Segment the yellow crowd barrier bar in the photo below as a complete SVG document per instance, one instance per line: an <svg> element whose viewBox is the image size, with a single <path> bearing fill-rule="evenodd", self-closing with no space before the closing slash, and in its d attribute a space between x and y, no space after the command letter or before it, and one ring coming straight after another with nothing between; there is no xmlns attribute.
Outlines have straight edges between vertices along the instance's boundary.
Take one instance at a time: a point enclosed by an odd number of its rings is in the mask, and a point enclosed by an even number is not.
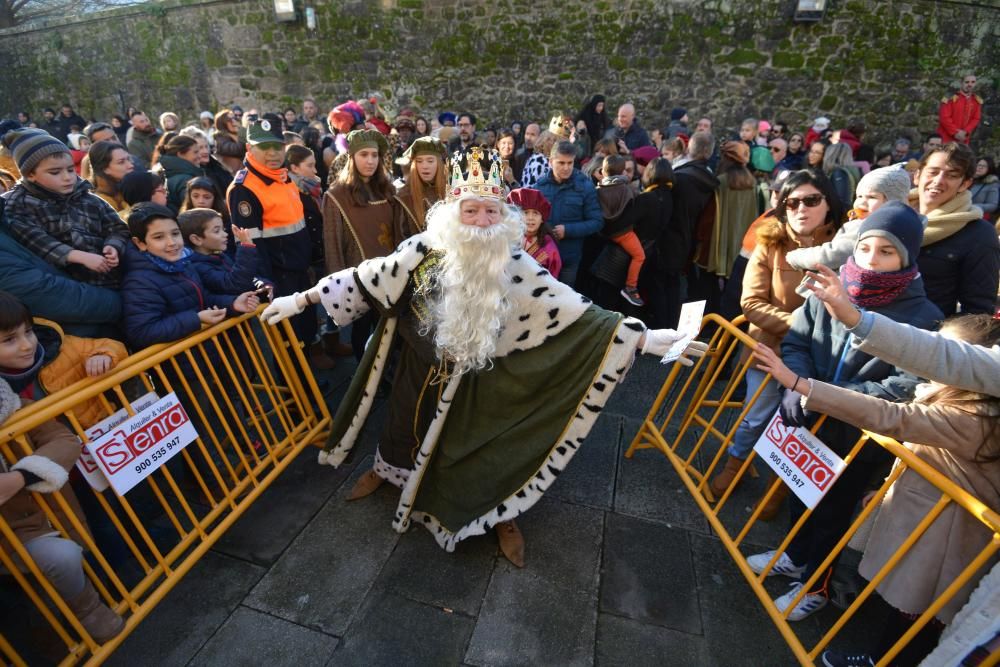
<svg viewBox="0 0 1000 667"><path fill-rule="evenodd" d="M737 473L736 481L717 499L707 484L720 469L739 424L761 394L764 387L741 401L733 398L754 358L739 363L742 350L756 343L738 327L746 321L741 317L731 323L712 313L704 318L703 328L712 327L708 353L689 369L675 363L625 455L632 459L636 452L653 448L666 456L790 649L802 665L814 665L820 654L835 640L885 579L905 558L944 509L952 504L979 520L990 540L877 664L886 666L964 586L986 573L1000 551L1000 516L894 439L865 431L844 459L849 467L864 447L882 447L897 458L896 465L810 579L804 582L798 597L782 614L772 600L774 593L765 586L767 574L810 517L808 508L775 548L776 555L761 574L754 573L747 564L748 538L761 536L760 515L766 503L784 482L776 478L765 488L754 489L758 495L748 495L747 478L756 477L753 451ZM891 557L825 631L821 639L807 646L787 617L800 598L817 587L819 581L865 523L870 521L892 484L907 469L926 479L940 494L939 500ZM746 519L742 503L760 497L760 501ZM983 664L1000 665L1000 650L996 650ZM841 642L846 648L859 649L847 635ZM815 434L826 418L822 415L812 429ZM732 498L739 497L741 507L730 507Z"/></svg>
<svg viewBox="0 0 1000 667"><path fill-rule="evenodd" d="M175 392L199 437L121 497L111 487L97 492L82 478L73 480L73 491L33 495L55 531L85 548L83 571L102 601L125 619L125 631L101 645L94 640L37 565L10 525L0 518L0 535L11 548L0 550L1 573L13 579L29 613L36 615L30 638L23 628L0 627L0 652L5 664L24 665L42 661L65 665L102 663L280 474L304 448L324 442L332 419L299 343L287 321L276 327L262 327L252 313L210 327L174 344L154 346L128 358L102 378L83 380L22 409L0 427L0 451L11 464L34 451L29 434L40 425L57 418L86 443L85 426L73 411L81 405L99 405L105 417L124 409L130 417L137 413L131 403L151 392L160 398ZM74 509L73 495L81 501L82 515Z"/></svg>

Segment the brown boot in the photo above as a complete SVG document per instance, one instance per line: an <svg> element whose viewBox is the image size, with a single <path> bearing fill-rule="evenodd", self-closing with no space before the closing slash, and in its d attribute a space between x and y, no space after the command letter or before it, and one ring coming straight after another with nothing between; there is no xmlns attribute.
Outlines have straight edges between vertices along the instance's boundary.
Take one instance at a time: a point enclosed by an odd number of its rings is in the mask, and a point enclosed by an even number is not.
<svg viewBox="0 0 1000 667"><path fill-rule="evenodd" d="M727 460L724 467L711 481L709 486L717 501L722 496L733 483L740 469L746 460L730 455Z"/></svg>
<svg viewBox="0 0 1000 667"><path fill-rule="evenodd" d="M787 495L789 490L786 484L781 483L764 506L758 518L764 521L770 521L778 514ZM754 505L754 511L759 506L763 497Z"/></svg>
<svg viewBox="0 0 1000 667"><path fill-rule="evenodd" d="M496 528L501 551L508 560L514 565L519 568L524 568L524 554L525 546L523 536L513 520L497 523Z"/></svg>
<svg viewBox="0 0 1000 667"><path fill-rule="evenodd" d="M338 334L333 333L323 335L322 342L327 355L331 357L346 357L353 356L353 349L350 345L340 341Z"/></svg>
<svg viewBox="0 0 1000 667"><path fill-rule="evenodd" d="M370 469L363 474L358 480L353 487L347 498L347 501L353 501L371 495L383 484L385 480L376 474L374 470Z"/></svg>
<svg viewBox="0 0 1000 667"><path fill-rule="evenodd" d="M319 370L329 370L335 367L335 360L328 356L322 343L314 343L308 347L308 358L310 366L314 369Z"/></svg>
<svg viewBox="0 0 1000 667"><path fill-rule="evenodd" d="M100 597L90 581L86 580L85 588L77 598L66 602L83 626L95 641L102 644L116 636L123 630L125 624L122 618L101 602Z"/></svg>

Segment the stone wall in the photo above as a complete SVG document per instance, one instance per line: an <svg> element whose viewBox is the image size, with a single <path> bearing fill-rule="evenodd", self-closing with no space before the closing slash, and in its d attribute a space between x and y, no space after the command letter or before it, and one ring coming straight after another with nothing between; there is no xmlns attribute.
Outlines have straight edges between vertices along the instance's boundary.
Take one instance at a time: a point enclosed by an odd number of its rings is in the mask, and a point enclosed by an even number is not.
<svg viewBox="0 0 1000 667"><path fill-rule="evenodd" d="M569 2L562 0L314 0L318 28L309 32L303 22L277 23L272 2L261 0L171 0L94 15L86 19L0 34L0 112L31 111L70 99L86 117L105 117L133 104L154 112L173 110L192 120L198 111L235 103L269 109L298 104L304 96L315 96L325 108L346 99L379 94L389 112L408 104L425 113L446 108L473 110L488 124L504 124L513 118L547 119L557 108L575 112L592 93L605 93L611 105L633 100L646 127L664 124L672 106L686 106L692 114L713 116L717 126L733 127L745 116L781 117L799 128L818 113L833 117L835 126L860 116L883 139L903 130L917 135L935 129L937 104L967 70L977 72L987 107L975 142L996 153L1000 146L1000 133L992 125L1000 114L999 9L968 3L922 0L830 0L826 18L815 24L792 23L793 0L640 0Z"/></svg>

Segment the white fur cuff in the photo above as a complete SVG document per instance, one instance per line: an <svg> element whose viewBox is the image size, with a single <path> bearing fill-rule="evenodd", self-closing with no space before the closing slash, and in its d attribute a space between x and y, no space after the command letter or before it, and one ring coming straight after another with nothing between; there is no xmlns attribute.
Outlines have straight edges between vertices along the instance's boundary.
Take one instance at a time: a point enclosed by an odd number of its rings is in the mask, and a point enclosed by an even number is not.
<svg viewBox="0 0 1000 667"><path fill-rule="evenodd" d="M24 470L41 478L43 480L25 487L27 491L42 493L53 493L59 490L68 480L68 472L61 466L50 459L37 455L30 455L18 461L11 467L11 471Z"/></svg>

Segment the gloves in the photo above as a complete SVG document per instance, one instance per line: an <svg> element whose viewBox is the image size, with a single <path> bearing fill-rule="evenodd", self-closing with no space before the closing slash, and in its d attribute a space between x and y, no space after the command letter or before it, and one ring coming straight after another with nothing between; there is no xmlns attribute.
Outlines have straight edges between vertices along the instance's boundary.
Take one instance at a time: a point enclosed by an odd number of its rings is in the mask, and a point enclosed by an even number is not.
<svg viewBox="0 0 1000 667"><path fill-rule="evenodd" d="M295 294L275 299L267 306L260 316L261 320L265 323L272 326L283 320L303 312L307 303L305 295L301 293L297 292Z"/></svg>
<svg viewBox="0 0 1000 667"><path fill-rule="evenodd" d="M685 335L671 329L648 329L645 334L645 340L640 352L644 354L654 354L661 357L665 355L674 343L684 338Z"/></svg>
<svg viewBox="0 0 1000 667"><path fill-rule="evenodd" d="M695 363L690 357L699 358L704 357L709 347L707 343L695 340L693 340L687 346L678 361L682 364L687 366L691 366Z"/></svg>
<svg viewBox="0 0 1000 667"><path fill-rule="evenodd" d="M795 427L806 426L807 413L803 407L801 401L802 395L791 389L785 389L783 397L779 409L779 413L783 422L789 426Z"/></svg>

